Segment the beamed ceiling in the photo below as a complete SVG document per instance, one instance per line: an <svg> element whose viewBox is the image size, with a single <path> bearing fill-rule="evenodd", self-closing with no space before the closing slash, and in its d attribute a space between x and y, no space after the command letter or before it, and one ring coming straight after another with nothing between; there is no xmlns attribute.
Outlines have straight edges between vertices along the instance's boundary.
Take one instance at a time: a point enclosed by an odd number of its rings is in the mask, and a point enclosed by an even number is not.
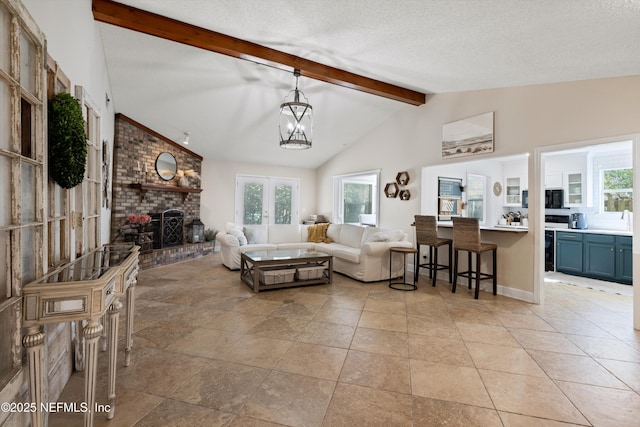
<svg viewBox="0 0 640 427"><path fill-rule="evenodd" d="M181 140L185 131L191 133L189 148L208 159L303 167L317 167L397 113L429 101L430 94L640 74L640 55L636 54L640 33L640 1L548 0L531 1L489 0L474 2L463 0L434 1L422 0L289 1L285 0L124 0L117 2L93 0L93 13L100 26L116 110L177 142ZM278 148L278 107L295 83L292 69L301 69L300 87L314 107L314 142L311 150L289 151Z"/></svg>

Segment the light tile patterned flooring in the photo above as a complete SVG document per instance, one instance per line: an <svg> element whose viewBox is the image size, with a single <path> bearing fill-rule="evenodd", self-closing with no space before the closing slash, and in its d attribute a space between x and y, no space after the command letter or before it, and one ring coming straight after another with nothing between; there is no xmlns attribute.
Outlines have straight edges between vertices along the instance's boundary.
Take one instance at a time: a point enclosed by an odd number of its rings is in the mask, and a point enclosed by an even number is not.
<svg viewBox="0 0 640 427"><path fill-rule="evenodd" d="M640 426L640 332L633 331L631 297L555 283L547 284L545 305L534 305L482 292L479 301L463 286L453 295L448 284L440 281L434 289L423 276L416 292L391 291L385 282L364 284L336 274L334 284L254 293L239 280L239 272L225 269L216 254L196 260L139 273L132 365L123 368L122 351L119 357L115 418L108 422L103 414L96 415L96 426L442 426ZM83 374L74 374L58 401L83 401ZM50 417L50 426L82 425L82 414L57 413ZM98 403L106 403L106 353L99 354Z"/></svg>

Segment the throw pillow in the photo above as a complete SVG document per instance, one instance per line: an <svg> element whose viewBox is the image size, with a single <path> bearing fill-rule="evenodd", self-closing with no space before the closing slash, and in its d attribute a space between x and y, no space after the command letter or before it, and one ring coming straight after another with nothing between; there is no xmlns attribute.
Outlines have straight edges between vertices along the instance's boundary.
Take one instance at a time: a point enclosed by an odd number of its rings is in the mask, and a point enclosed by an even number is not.
<svg viewBox="0 0 640 427"><path fill-rule="evenodd" d="M389 240L387 241L394 242L401 241L404 236L404 232L400 229L395 229L397 230L389 230L388 233Z"/></svg>
<svg viewBox="0 0 640 427"><path fill-rule="evenodd" d="M371 235L367 241L368 242L385 242L389 241L389 236L384 232L379 231Z"/></svg>
<svg viewBox="0 0 640 427"><path fill-rule="evenodd" d="M321 242L326 243L331 243L333 240L327 236L327 230L330 224L331 223L323 223L321 224L317 224L309 226L308 231L308 239L307 237L308 242L312 242L319 243Z"/></svg>
<svg viewBox="0 0 640 427"><path fill-rule="evenodd" d="M228 231L228 234L233 236L237 238L240 246L243 246L247 244L247 239L245 235L243 233L241 229L235 228L233 228Z"/></svg>
<svg viewBox="0 0 640 427"><path fill-rule="evenodd" d="M245 227L243 229L244 235L246 236L248 244L253 244L258 243L258 233L256 229L252 229Z"/></svg>

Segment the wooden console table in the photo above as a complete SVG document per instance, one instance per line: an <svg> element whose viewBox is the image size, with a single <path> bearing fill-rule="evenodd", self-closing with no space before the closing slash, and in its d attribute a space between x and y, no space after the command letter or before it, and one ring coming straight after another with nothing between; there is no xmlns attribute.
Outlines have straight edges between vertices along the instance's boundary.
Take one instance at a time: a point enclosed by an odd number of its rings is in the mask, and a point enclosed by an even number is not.
<svg viewBox="0 0 640 427"><path fill-rule="evenodd" d="M23 292L23 326L27 328L23 341L28 357L29 384L31 403L36 404L36 411L31 412L31 426L45 426L45 419L42 409L43 398L42 369L42 348L46 337L41 326L48 323L70 322L88 322L82 330L85 341L85 403L87 407L84 416L84 425L91 427L96 410L95 391L97 365L98 343L103 331L103 326L98 320L108 314L109 367L108 378L108 419L113 418L115 406L115 388L118 323L118 314L122 305L118 299L127 294L127 332L125 366L129 364L131 354L135 296L133 292L138 272L138 246L122 245L105 245L67 264L24 287Z"/></svg>

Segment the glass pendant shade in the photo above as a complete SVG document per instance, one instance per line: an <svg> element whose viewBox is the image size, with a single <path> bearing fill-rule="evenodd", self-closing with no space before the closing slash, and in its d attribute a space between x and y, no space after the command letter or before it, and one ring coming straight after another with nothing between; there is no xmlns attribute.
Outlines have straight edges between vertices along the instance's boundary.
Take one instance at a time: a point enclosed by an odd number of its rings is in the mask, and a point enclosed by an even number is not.
<svg viewBox="0 0 640 427"><path fill-rule="evenodd" d="M308 100L304 95L297 87L297 79L300 73L296 73L296 88L289 93L280 107L280 118L279 122L280 140L280 147L287 149L307 149L312 147L312 130L313 119L312 106L308 104ZM293 95L293 99L287 100Z"/></svg>

